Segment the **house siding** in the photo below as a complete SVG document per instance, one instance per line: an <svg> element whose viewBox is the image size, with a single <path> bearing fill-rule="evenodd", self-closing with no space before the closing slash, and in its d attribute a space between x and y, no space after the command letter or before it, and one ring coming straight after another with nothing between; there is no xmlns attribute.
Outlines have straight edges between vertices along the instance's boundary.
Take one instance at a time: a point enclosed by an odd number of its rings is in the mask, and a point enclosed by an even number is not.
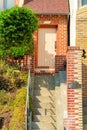
<svg viewBox="0 0 87 130"><path fill-rule="evenodd" d="M85 50L86 54L85 53L86 57L85 59L83 56L82 61L82 75L83 89L82 88L83 94L83 98L87 98L87 6L86 6L82 8L77 11L77 17L76 21L77 19L76 26L76 45L80 47Z"/></svg>

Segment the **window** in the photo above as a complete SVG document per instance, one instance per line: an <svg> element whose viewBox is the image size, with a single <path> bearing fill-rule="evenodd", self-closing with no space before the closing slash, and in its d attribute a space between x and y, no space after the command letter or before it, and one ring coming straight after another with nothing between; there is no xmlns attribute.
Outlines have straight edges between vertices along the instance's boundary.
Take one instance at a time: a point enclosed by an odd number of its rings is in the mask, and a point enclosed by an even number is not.
<svg viewBox="0 0 87 130"><path fill-rule="evenodd" d="M3 0L0 0L0 10L3 10Z"/></svg>
<svg viewBox="0 0 87 130"><path fill-rule="evenodd" d="M14 0L4 0L4 9L10 8L14 6Z"/></svg>
<svg viewBox="0 0 87 130"><path fill-rule="evenodd" d="M0 10L2 10L13 7L15 4L15 0L0 0Z"/></svg>
<svg viewBox="0 0 87 130"><path fill-rule="evenodd" d="M87 0L82 0L82 5L86 5L87 4Z"/></svg>

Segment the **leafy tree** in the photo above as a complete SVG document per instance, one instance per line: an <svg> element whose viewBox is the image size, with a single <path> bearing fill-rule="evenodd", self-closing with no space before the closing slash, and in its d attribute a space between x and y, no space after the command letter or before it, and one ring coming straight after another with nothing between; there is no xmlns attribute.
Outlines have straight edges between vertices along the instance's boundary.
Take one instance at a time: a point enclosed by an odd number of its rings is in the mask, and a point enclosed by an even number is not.
<svg viewBox="0 0 87 130"><path fill-rule="evenodd" d="M35 15L34 12L27 8L23 7L19 7L15 6L15 7L0 12L0 56L4 56L3 55L6 57L7 56L11 56L13 58L21 58L25 55L27 54L31 55L33 54L34 46L33 40L33 36L32 36L35 30L37 30L38 26L38 20Z"/></svg>

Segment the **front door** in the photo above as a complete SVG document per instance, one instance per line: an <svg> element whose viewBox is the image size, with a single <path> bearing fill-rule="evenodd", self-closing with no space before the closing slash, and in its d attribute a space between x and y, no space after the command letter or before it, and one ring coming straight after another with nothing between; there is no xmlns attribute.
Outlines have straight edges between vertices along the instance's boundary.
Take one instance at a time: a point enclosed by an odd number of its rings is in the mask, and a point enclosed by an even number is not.
<svg viewBox="0 0 87 130"><path fill-rule="evenodd" d="M56 39L56 28L40 28L38 31L38 66L43 67L55 67L55 53Z"/></svg>

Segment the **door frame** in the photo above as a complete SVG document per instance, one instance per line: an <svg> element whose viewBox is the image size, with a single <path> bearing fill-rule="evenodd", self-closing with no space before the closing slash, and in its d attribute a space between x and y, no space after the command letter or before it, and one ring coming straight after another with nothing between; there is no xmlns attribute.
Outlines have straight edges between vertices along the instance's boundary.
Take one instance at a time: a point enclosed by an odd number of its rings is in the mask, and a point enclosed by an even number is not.
<svg viewBox="0 0 87 130"><path fill-rule="evenodd" d="M37 44L35 49L37 50L35 56L36 61L35 59L36 62L35 65L35 68L53 68L55 67L47 66L38 66L38 30L37 32ZM57 30L58 26L56 25L41 25L40 24L39 29L43 28L47 28L45 29L50 28L55 28ZM57 32L56 33L56 43L57 41ZM54 52L56 53L56 51ZM57 54L55 54L55 55L56 55Z"/></svg>

